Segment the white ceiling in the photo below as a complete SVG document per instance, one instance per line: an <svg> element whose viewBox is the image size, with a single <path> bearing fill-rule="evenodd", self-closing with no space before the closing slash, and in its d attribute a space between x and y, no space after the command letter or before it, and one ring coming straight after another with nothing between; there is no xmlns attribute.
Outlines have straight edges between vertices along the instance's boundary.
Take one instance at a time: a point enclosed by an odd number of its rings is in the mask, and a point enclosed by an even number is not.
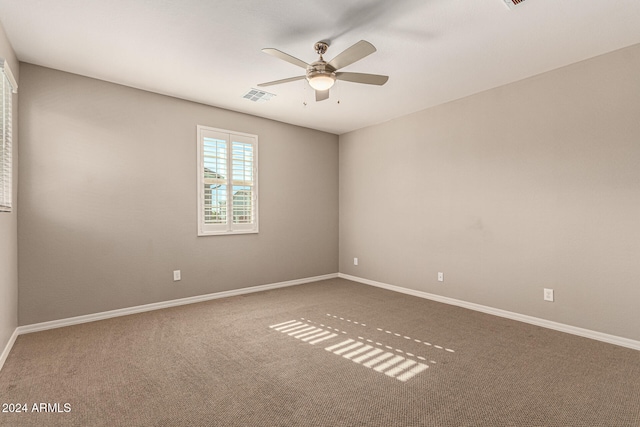
<svg viewBox="0 0 640 427"><path fill-rule="evenodd" d="M315 1L293 0L0 0L0 19L19 60L215 106L340 134L384 121L534 75L640 42L640 0L528 0L510 11L501 0L333 0ZM316 103L313 92L304 80L265 88L277 95L268 102L253 103L241 97L259 83L303 74L305 70L260 52L265 47L274 47L309 63L318 59L312 45L321 39L330 43L326 61L361 39L371 42L379 51L342 70L389 75L389 83L380 87L337 81L328 100Z"/></svg>

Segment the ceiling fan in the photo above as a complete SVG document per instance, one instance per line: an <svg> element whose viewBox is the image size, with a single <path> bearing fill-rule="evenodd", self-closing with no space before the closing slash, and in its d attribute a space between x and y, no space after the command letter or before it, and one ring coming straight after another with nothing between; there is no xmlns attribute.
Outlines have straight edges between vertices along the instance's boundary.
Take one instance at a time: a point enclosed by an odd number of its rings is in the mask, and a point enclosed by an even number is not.
<svg viewBox="0 0 640 427"><path fill-rule="evenodd" d="M320 56L318 60L310 64L274 48L268 48L262 49L263 52L298 66L306 69L306 74L304 75L258 84L259 87L263 87L305 79L306 78L310 85L315 91L316 101L321 101L329 98L329 90L334 84L336 80L375 85L383 85L388 81L388 76L372 74L345 72L337 71L375 52L376 48L369 42L361 40L338 55L328 62L324 60L322 55L326 53L329 46L326 42L317 42L314 46L316 53Z"/></svg>

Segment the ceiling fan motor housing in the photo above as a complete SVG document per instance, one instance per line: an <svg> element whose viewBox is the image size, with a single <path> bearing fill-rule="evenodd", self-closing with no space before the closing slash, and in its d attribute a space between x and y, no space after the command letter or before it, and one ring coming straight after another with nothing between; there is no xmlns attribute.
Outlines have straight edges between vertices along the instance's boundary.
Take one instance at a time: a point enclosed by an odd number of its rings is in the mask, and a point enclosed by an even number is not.
<svg viewBox="0 0 640 427"><path fill-rule="evenodd" d="M335 68L330 65L321 59L309 65L307 69L306 79L313 88L317 90L326 90L333 86L336 79Z"/></svg>

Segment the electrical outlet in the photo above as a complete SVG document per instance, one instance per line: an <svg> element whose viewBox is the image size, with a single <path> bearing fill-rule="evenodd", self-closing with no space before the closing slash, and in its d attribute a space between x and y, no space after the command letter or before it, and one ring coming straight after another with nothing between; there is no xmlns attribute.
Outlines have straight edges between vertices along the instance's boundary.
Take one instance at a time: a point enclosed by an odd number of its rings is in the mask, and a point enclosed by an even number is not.
<svg viewBox="0 0 640 427"><path fill-rule="evenodd" d="M358 258L354 258L353 262L356 267L358 264Z"/></svg>
<svg viewBox="0 0 640 427"><path fill-rule="evenodd" d="M444 280L444 273L442 272L438 272L438 281L443 282Z"/></svg>
<svg viewBox="0 0 640 427"><path fill-rule="evenodd" d="M173 273L173 280L176 281L180 281L181 279L181 271L179 270L174 270Z"/></svg>
<svg viewBox="0 0 640 427"><path fill-rule="evenodd" d="M553 289L549 289L545 288L544 291L544 300L547 301L553 302L554 300L554 293Z"/></svg>

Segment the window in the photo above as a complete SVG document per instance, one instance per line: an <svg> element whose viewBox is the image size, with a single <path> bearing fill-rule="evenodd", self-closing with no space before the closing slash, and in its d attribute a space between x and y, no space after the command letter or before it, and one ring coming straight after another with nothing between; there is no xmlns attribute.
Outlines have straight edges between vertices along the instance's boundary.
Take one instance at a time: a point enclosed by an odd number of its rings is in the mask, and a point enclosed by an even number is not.
<svg viewBox="0 0 640 427"><path fill-rule="evenodd" d="M12 103L12 94L17 92L17 85L8 65L4 59L0 59L1 77L2 81L0 85L1 92L0 107L0 202L0 212L11 212L12 206Z"/></svg>
<svg viewBox="0 0 640 427"><path fill-rule="evenodd" d="M198 236L211 235L253 233L258 233L258 136L202 126L197 126L198 140Z"/></svg>

